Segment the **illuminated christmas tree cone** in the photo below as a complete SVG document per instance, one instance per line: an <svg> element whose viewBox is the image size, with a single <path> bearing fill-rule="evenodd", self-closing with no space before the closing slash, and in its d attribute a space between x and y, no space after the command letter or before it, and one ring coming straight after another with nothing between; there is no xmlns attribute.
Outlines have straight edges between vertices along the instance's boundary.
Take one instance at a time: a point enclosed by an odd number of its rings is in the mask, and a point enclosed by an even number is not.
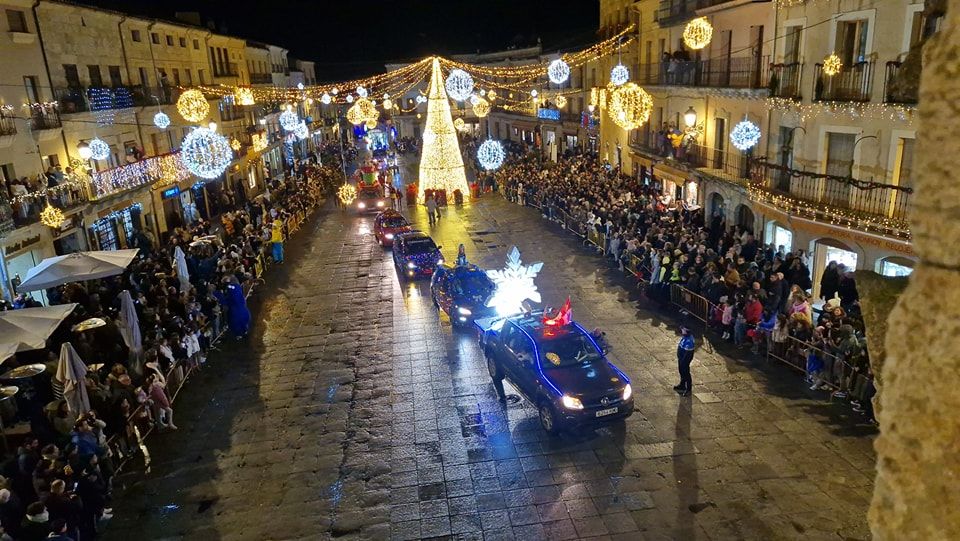
<svg viewBox="0 0 960 541"><path fill-rule="evenodd" d="M445 190L448 199L452 198L454 190L459 190L464 194L470 193L463 162L438 59L434 57L428 96L428 106L426 123L423 135L423 144L419 170L418 201L424 202L424 191L429 190Z"/></svg>

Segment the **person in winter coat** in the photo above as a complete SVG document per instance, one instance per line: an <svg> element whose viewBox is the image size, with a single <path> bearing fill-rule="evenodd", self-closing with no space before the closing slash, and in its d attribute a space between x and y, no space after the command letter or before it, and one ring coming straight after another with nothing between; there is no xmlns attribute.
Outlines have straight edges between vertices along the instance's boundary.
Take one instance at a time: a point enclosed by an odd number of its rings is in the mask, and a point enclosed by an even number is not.
<svg viewBox="0 0 960 541"><path fill-rule="evenodd" d="M30 504L27 508L26 514L21 523L18 541L42 541L46 539L50 533L49 516L46 508L44 504L38 501Z"/></svg>
<svg viewBox="0 0 960 541"><path fill-rule="evenodd" d="M842 266L835 261L830 261L823 272L820 283L820 289L819 294L821 299L828 299L834 297L834 294L838 292L840 278L840 274Z"/></svg>

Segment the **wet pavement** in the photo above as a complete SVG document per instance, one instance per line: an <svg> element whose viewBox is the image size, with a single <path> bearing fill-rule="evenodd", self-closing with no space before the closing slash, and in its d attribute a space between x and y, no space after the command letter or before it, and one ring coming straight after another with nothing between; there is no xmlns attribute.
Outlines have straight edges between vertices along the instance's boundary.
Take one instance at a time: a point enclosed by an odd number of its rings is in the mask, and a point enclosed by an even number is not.
<svg viewBox="0 0 960 541"><path fill-rule="evenodd" d="M873 430L847 408L806 390L799 375L761 360L737 361L704 344L693 363L694 395L686 399L676 396L676 321L646 306L628 280L536 212L490 196L463 209L448 209L432 233L449 259L462 241L471 262L499 269L510 246L517 244L525 262L545 262L537 281L545 301L558 306L569 294L576 319L588 328L602 327L612 346L611 358L633 379L637 412L624 423L577 436L548 437L539 429L535 409L523 403L499 405L473 333L457 330L431 304L427 281L408 284L397 281L389 253L377 246L371 234L373 218L326 209L287 245L287 265L270 270L268 284L255 294L256 325L249 342L229 342L184 390L176 405L177 432L153 435L151 473L132 484L118 502L105 539L413 539L450 536L459 539L867 539L866 514L874 476ZM406 211L427 230L423 211Z"/></svg>

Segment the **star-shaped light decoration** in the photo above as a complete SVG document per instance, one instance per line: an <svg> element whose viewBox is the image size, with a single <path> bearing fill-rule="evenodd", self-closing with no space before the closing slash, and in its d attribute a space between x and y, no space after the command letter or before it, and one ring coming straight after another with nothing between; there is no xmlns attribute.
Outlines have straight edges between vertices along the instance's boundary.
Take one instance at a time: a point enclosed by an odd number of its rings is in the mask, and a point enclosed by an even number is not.
<svg viewBox="0 0 960 541"><path fill-rule="evenodd" d="M496 290L485 305L495 307L499 316L505 317L523 312L523 301L528 299L535 302L541 302L541 297L534 280L544 264L539 262L528 265L522 265L519 251L516 246L513 246L507 256L506 265L503 270L489 270L485 272L496 286Z"/></svg>

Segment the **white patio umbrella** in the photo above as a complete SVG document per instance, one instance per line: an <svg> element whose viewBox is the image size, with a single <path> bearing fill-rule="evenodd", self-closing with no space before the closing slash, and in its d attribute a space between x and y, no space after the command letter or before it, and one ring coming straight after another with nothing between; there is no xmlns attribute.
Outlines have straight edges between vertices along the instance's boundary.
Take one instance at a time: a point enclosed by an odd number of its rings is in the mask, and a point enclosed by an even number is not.
<svg viewBox="0 0 960 541"><path fill-rule="evenodd" d="M86 366L69 341L62 344L55 379L63 384L63 396L71 413L76 417L90 410L89 398L85 384Z"/></svg>
<svg viewBox="0 0 960 541"><path fill-rule="evenodd" d="M0 337L5 343L16 344L16 351L24 351L45 348L46 341L59 324L70 314L77 305L76 303L46 307L30 308L16 310L0 311Z"/></svg>
<svg viewBox="0 0 960 541"><path fill-rule="evenodd" d="M140 249L124 249L126 250L78 252L62 256L58 256L44 259L39 264L28 271L26 279L16 288L20 292L24 292L40 290L71 282L97 279L121 274L129 265Z"/></svg>
<svg viewBox="0 0 960 541"><path fill-rule="evenodd" d="M120 295L121 304L119 313L120 331L122 337L125 343L135 358L139 359L142 349L142 339L137 314L132 297L129 290L123 290Z"/></svg>
<svg viewBox="0 0 960 541"><path fill-rule="evenodd" d="M4 363L7 360L13 356L17 351L18 345L14 343L0 343L0 364Z"/></svg>
<svg viewBox="0 0 960 541"><path fill-rule="evenodd" d="M185 291L189 289L190 285L189 277L190 278L184 253L180 246L176 246L174 254L175 264L177 276L181 286L181 291Z"/></svg>

